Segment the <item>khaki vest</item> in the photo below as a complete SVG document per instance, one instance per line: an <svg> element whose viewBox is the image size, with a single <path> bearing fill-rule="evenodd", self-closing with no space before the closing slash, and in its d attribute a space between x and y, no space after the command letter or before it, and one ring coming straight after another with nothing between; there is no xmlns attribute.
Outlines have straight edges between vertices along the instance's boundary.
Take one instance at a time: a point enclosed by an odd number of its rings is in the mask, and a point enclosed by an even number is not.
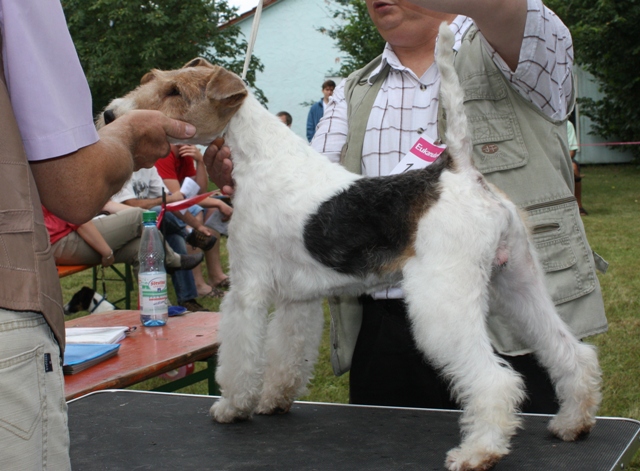
<svg viewBox="0 0 640 471"><path fill-rule="evenodd" d="M41 209L41 205L37 190L24 149L7 90L2 65L1 44L0 40L0 135L0 307L7 310L18 311L32 311L42 313L52 330L62 350L64 349L64 317L60 285Z"/></svg>
<svg viewBox="0 0 640 471"><path fill-rule="evenodd" d="M465 109L473 139L475 164L488 180L507 194L526 214L545 275L547 287L561 316L575 334L581 338L606 331L607 325L599 283L595 271L594 255L589 246L573 193L573 174L567 142L566 121L553 121L511 87L482 46L476 27L472 27L465 36L456 58L456 68L465 96ZM380 56L368 65L350 75L345 86L345 96L348 102L349 132L340 160L346 168L355 173L361 173L362 148L367 121L376 96L388 73L388 65L369 86L367 78L380 61ZM361 321L362 309L355 298L331 298L330 302L332 321L332 365L336 374L342 374L350 368L352 354ZM504 320L508 313L491 312L487 321L493 346L499 353L514 355L529 353L528 347L509 331ZM445 118L440 112L439 134L444 136Z"/></svg>

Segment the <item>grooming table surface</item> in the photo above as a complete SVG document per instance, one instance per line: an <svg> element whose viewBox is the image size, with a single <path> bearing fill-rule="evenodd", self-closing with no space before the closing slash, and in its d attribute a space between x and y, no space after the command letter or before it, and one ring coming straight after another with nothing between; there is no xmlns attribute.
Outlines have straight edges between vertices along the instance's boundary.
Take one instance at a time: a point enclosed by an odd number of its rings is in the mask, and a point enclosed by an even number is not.
<svg viewBox="0 0 640 471"><path fill-rule="evenodd" d="M442 470L446 452L459 443L459 412L309 403L295 403L289 414L274 416L256 416L251 421L224 425L213 422L207 414L214 397L175 394L108 390L90 394L69 403L69 423L71 439L71 460L74 471L107 470L293 470L327 470L331 471L374 470L384 471L407 470ZM624 469L639 445L640 422L626 419L600 418L591 435L575 443L565 443L551 436L545 428L550 416L526 414L524 427L513 440L512 453L498 463L494 470L569 470L592 471Z"/></svg>

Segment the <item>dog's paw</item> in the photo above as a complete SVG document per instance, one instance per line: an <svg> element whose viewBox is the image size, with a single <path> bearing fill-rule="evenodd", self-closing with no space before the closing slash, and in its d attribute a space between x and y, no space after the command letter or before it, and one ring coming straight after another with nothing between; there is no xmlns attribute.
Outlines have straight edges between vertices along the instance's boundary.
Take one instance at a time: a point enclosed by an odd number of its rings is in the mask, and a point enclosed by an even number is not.
<svg viewBox="0 0 640 471"><path fill-rule="evenodd" d="M571 417L567 414L558 413L549 423L548 430L563 441L573 441L581 436L590 432L596 422L595 417L589 415L578 417Z"/></svg>
<svg viewBox="0 0 640 471"><path fill-rule="evenodd" d="M277 400L267 400L261 399L260 403L256 409L256 414L269 415L279 415L288 413L294 401L283 399Z"/></svg>
<svg viewBox="0 0 640 471"><path fill-rule="evenodd" d="M232 405L230 400L222 398L215 402L210 409L210 414L214 420L220 423L230 423L238 421L248 420L252 416L250 412L240 410Z"/></svg>
<svg viewBox="0 0 640 471"><path fill-rule="evenodd" d="M496 452L488 451L483 452L466 450L462 447L451 449L447 454L447 458L445 464L446 468L450 471L485 471L491 469L500 459L504 455Z"/></svg>

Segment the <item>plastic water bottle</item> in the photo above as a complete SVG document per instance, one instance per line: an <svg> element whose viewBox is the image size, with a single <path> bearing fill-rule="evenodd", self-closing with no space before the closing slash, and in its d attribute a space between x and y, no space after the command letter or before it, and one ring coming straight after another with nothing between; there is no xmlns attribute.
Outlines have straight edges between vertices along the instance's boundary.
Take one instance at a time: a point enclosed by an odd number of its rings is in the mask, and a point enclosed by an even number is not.
<svg viewBox="0 0 640 471"><path fill-rule="evenodd" d="M168 317L167 278L164 264L164 247L159 232L156 227L156 212L146 210L143 214L143 229L139 251L138 299L142 325L149 327L166 325Z"/></svg>

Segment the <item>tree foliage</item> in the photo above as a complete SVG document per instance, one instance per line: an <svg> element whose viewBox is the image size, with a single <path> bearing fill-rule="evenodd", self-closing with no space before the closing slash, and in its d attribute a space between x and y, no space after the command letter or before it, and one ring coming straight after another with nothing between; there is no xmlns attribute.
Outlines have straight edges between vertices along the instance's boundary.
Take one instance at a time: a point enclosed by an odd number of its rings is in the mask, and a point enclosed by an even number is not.
<svg viewBox="0 0 640 471"><path fill-rule="evenodd" d="M241 74L247 43L241 38L238 26L219 27L236 16L237 8L229 6L225 0L62 0L69 28L92 92L94 112L103 109L110 100L123 95L137 86L141 77L152 68L163 69L179 68L195 57L202 57L215 64L222 66ZM253 57L247 79L250 85L255 84L255 73L264 67L257 58ZM262 102L267 101L259 89L255 93Z"/></svg>
<svg viewBox="0 0 640 471"><path fill-rule="evenodd" d="M376 57L381 54L385 44L368 14L366 5L364 0L334 0L336 8L333 12L333 16L340 19L339 26L326 30L320 30L335 40L340 50L348 54L348 55L335 75L346 77L352 72L364 66Z"/></svg>
<svg viewBox="0 0 640 471"><path fill-rule="evenodd" d="M576 62L596 78L604 98L597 100L580 97L579 102L583 113L593 120L595 132L610 141L619 140L627 142L640 140L640 77L638 70L640 55L640 3L636 0L549 0L545 3L555 11L570 29L573 37ZM640 146L629 146L636 159L640 158Z"/></svg>

